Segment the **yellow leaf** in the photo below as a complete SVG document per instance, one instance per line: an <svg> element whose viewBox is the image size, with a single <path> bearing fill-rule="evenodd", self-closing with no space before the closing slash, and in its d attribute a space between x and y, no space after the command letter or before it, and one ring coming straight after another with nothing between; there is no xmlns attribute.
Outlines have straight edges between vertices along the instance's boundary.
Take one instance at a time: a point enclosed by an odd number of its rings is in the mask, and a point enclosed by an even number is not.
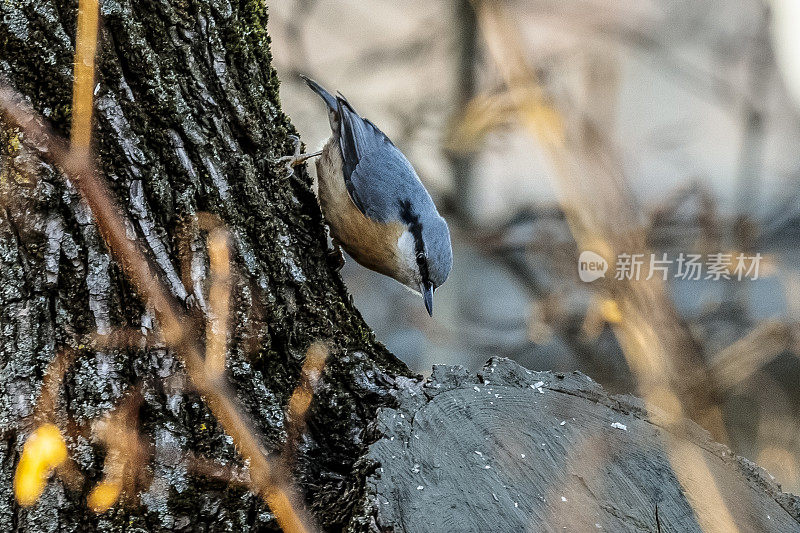
<svg viewBox="0 0 800 533"><path fill-rule="evenodd" d="M44 490L48 476L53 469L65 461L67 457L67 449L63 438L57 427L52 424L44 424L35 430L26 440L20 460L15 473L14 484L15 496L20 505L27 506L33 505Z"/></svg>
<svg viewBox="0 0 800 533"><path fill-rule="evenodd" d="M15 496L20 505L25 506L30 506L35 503L43 491L46 483L46 479L47 471L44 467L43 463L31 459L23 455L17 468L15 474L14 482Z"/></svg>
<svg viewBox="0 0 800 533"><path fill-rule="evenodd" d="M601 304L600 310L603 317L608 323L617 324L622 323L622 313L616 301L611 299L604 299Z"/></svg>
<svg viewBox="0 0 800 533"><path fill-rule="evenodd" d="M87 504L94 512L101 513L109 509L118 499L121 491L121 483L117 482L110 482L104 481L97 484L87 498Z"/></svg>
<svg viewBox="0 0 800 533"><path fill-rule="evenodd" d="M29 451L34 457L37 457L49 467L54 468L58 466L66 460L67 456L67 449L63 438L59 429L54 424L44 424L38 428L26 443L26 447L30 446Z"/></svg>

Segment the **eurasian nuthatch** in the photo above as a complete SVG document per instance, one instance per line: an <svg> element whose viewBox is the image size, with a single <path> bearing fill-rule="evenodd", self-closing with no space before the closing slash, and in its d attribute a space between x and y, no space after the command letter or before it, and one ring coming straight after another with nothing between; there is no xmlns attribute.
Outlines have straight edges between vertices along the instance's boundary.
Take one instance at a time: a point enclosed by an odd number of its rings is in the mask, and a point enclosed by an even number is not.
<svg viewBox="0 0 800 533"><path fill-rule="evenodd" d="M304 81L326 102L332 134L316 163L317 169L320 206L329 225L334 243L341 246L361 265L393 278L423 296L427 311L432 316L434 291L445 282L452 267L452 253L449 229L409 161L381 130L371 122L360 117L340 93L335 97L313 81L303 76Z"/></svg>

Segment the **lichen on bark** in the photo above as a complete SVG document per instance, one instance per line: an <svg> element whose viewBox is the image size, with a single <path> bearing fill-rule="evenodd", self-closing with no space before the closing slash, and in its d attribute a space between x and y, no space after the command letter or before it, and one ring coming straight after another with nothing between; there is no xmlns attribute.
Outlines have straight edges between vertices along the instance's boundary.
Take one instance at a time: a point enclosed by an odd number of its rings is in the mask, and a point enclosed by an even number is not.
<svg viewBox="0 0 800 533"><path fill-rule="evenodd" d="M305 351L314 340L327 341L333 349L299 455L297 477L315 514L327 530L346 529L369 467L354 464L369 444L368 428L378 407L393 403L392 377L409 371L379 344L356 310L340 278L328 263L324 227L308 175L301 169L291 177L273 160L292 151L292 124L280 110L279 83L271 64L266 8L261 1L159 0L102 0L95 99L95 147L100 168L130 220L129 232L145 243L172 292L200 313L207 283L203 239L193 215L210 211L222 219L232 233L235 281L229 370L233 387L267 439L266 447L277 450L284 436L284 407L297 379ZM226 461L236 460L235 450L197 394L181 385L182 368L170 352L161 348L91 349L91 335L125 327L146 331L158 326L104 245L89 210L72 185L56 169L35 159L13 129L3 124L0 148L0 501L0 527L13 531L251 531L277 528L266 506L245 490L190 475L182 451ZM86 493L101 474L104 449L81 434L68 438L71 455L88 480L77 488L54 481L34 508L22 509L14 502L10 484L22 441L35 424L31 417L47 366L62 347L80 348L64 382L59 414L85 427L111 409L132 386L142 389L141 429L155 450L148 468L152 482L109 512L97 516L86 508ZM62 0L0 2L0 76L24 95L57 131L68 135L77 2Z"/></svg>

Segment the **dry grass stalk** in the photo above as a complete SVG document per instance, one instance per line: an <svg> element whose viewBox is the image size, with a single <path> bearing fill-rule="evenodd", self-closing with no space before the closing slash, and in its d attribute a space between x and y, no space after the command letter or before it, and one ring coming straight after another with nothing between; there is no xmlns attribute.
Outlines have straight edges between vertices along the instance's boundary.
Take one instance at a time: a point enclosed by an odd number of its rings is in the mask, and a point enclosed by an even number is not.
<svg viewBox="0 0 800 533"><path fill-rule="evenodd" d="M474 0L480 28L491 56L515 102L519 118L549 155L555 174L560 201L579 249L596 251L614 266L617 253L634 251L646 254L644 232L633 199L620 172L605 150L599 134L583 116L564 117L549 103L533 69L528 65L518 31L498 2ZM724 438L724 430L700 350L674 311L662 283L654 278L648 281L607 281L599 285L605 300L614 302L615 316L612 324L648 407L667 415L661 420L676 438L666 443L671 463L697 514L698 521L706 531L737 531L729 512L699 451L681 437L684 416L688 414L709 428L719 438ZM679 398L687 398L688 413Z"/></svg>
<svg viewBox="0 0 800 533"><path fill-rule="evenodd" d="M73 149L88 150L91 142L95 62L99 16L99 5L98 0L80 0L79 5L77 25L76 47L74 63L73 108L73 118L71 128L71 145Z"/></svg>
<svg viewBox="0 0 800 533"><path fill-rule="evenodd" d="M86 499L88 507L98 513L104 512L117 502L123 494L133 495L138 487L145 484L146 477L144 468L151 454L150 447L140 436L138 420L138 412L143 399L139 391L133 391L124 398L117 407L103 418L93 424L93 436L107 449L103 470L103 478L93 489Z"/></svg>
<svg viewBox="0 0 800 533"><path fill-rule="evenodd" d="M89 205L106 243L136 287L139 293L155 311L162 328L165 341L182 359L194 386L206 399L212 411L228 434L233 438L238 450L251 465L253 490L264 498L275 514L280 526L287 532L299 532L314 531L312 519L300 502L288 479L288 471L267 456L261 444L262 439L254 433L255 426L234 399L234 394L222 376L210 376L205 367L203 348L193 334L193 320L160 279L155 268L142 250L139 242L128 239L123 219L104 182L97 174L88 155L77 157L68 150L66 141L53 133L36 114L25 105L24 99L9 87L0 86L0 105L7 121L18 126L42 158L58 166L73 182Z"/></svg>
<svg viewBox="0 0 800 533"><path fill-rule="evenodd" d="M746 336L716 354L710 364L710 368L720 386L729 389L734 387L745 381L780 354L793 348L795 335L792 327L787 323L775 321L767 321L758 326Z"/></svg>
<svg viewBox="0 0 800 533"><path fill-rule="evenodd" d="M533 69L527 65L518 32L498 4L494 2L476 2L479 23L490 53L515 101L519 118L547 152L555 173L555 183L561 204L579 249L596 251L614 266L617 254L624 252L647 253L645 234L634 200L618 167L606 153L608 147L601 141L600 136L582 116L563 117L546 98ZM670 358L664 363L671 386L681 391L687 403L688 414L712 431L719 440L725 439L717 411L713 385L705 368L701 349L688 332L674 309L661 280L654 276L651 280L618 280L608 279L594 283L593 287L600 289L605 299L616 300L625 320L643 321L658 334L656 338Z"/></svg>
<svg viewBox="0 0 800 533"><path fill-rule="evenodd" d="M208 250L211 279L211 285L209 291L209 316L206 327L206 368L210 375L219 376L224 374L227 349L227 338L230 325L229 321L231 292L231 275L229 241L229 236L227 230L220 226L211 230L208 239Z"/></svg>
<svg viewBox="0 0 800 533"><path fill-rule="evenodd" d="M308 411L327 359L329 351L323 343L313 343L307 352L306 358L302 368L300 382L295 389L288 403L287 416L287 437L284 448L283 456L288 466L293 464L299 441L305 431Z"/></svg>
<svg viewBox="0 0 800 533"><path fill-rule="evenodd" d="M639 389L645 401L648 411L654 422L666 428L665 448L673 470L687 497L704 532L734 533L739 531L718 488L714 477L704 460L702 450L685 437L686 414L681 401L666 379L667 371L661 363L667 360L667 354L653 352L661 348L655 333L642 321L625 321L618 325L626 333L619 337L627 361L637 379Z"/></svg>

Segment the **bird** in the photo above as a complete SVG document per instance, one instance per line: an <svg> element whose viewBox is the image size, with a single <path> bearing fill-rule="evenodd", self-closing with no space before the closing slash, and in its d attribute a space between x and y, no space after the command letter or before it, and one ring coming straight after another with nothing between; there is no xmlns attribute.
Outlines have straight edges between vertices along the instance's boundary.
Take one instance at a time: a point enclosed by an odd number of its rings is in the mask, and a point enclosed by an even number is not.
<svg viewBox="0 0 800 533"><path fill-rule="evenodd" d="M361 117L341 93L334 96L310 78L301 76L304 81L326 103L332 135L321 151L310 156L317 156L318 199L335 247L341 247L362 266L390 277L422 296L428 313L432 318L434 292L447 280L453 264L453 258L449 228L410 162L386 135L372 122Z"/></svg>

